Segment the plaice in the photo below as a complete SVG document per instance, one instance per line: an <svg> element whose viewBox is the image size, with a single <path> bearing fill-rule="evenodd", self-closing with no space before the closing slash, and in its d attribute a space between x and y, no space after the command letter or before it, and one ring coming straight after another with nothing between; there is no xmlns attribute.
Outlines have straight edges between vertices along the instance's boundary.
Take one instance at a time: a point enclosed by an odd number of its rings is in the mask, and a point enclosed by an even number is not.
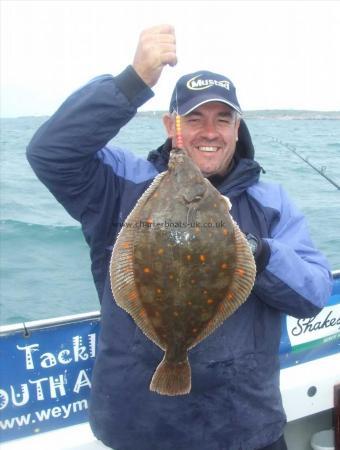
<svg viewBox="0 0 340 450"><path fill-rule="evenodd" d="M188 359L188 351L210 334L230 316L248 297L254 283L256 268L248 243L229 213L230 203L206 180L183 149L172 149L170 156L168 170L158 175L139 200L127 219L117 238L113 251L110 266L111 285L114 298L118 305L128 312L147 337L164 350L165 355L152 377L150 389L163 395L174 395L189 394L191 387L191 371Z"/></svg>

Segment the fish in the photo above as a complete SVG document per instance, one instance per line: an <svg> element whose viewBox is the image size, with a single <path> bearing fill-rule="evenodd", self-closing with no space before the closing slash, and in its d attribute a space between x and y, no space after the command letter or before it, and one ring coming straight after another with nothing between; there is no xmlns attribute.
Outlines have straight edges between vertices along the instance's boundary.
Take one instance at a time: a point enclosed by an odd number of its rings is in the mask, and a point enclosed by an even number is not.
<svg viewBox="0 0 340 450"><path fill-rule="evenodd" d="M191 369L187 352L212 333L246 301L254 284L256 268L252 253L245 237L230 214L231 204L228 198L224 196L205 178L184 149L174 148L170 153L168 170L157 175L145 192L139 199L120 230L113 248L110 264L110 278L113 297L117 304L127 312L146 336L164 351L164 356L152 376L149 389L157 394L172 396L189 394L191 390Z"/></svg>

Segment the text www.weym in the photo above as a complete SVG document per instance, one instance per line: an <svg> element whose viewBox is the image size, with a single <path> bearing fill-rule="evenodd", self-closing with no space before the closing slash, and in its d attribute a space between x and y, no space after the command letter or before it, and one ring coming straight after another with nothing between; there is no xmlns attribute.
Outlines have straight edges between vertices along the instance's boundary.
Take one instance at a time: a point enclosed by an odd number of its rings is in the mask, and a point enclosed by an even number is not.
<svg viewBox="0 0 340 450"><path fill-rule="evenodd" d="M26 414L11 418L0 420L0 429L3 430L12 429L18 427L25 426L49 420L54 418L58 418L67 419L72 414L88 409L88 401L85 399L78 401L67 404L66 405L56 406L31 413Z"/></svg>

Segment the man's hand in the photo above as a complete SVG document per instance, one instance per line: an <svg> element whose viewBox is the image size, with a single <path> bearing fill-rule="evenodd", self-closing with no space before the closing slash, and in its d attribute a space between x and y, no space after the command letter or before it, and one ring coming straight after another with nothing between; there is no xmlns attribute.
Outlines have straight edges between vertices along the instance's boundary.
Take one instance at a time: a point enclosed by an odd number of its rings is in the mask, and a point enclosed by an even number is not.
<svg viewBox="0 0 340 450"><path fill-rule="evenodd" d="M133 62L133 67L137 73L149 87L154 86L157 82L165 65L175 66L177 62L176 50L175 33L174 28L170 25L161 25L144 30L141 34Z"/></svg>

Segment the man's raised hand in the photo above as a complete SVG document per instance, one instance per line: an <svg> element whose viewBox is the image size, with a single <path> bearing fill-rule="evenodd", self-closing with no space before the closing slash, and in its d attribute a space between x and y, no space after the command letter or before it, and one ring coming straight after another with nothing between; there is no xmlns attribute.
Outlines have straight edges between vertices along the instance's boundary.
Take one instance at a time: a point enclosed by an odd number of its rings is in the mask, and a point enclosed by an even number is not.
<svg viewBox="0 0 340 450"><path fill-rule="evenodd" d="M144 30L140 35L140 36L133 63L133 67L138 74L148 86L153 87L157 82L165 65L175 66L177 62L175 34L174 28L170 25L160 25Z"/></svg>

